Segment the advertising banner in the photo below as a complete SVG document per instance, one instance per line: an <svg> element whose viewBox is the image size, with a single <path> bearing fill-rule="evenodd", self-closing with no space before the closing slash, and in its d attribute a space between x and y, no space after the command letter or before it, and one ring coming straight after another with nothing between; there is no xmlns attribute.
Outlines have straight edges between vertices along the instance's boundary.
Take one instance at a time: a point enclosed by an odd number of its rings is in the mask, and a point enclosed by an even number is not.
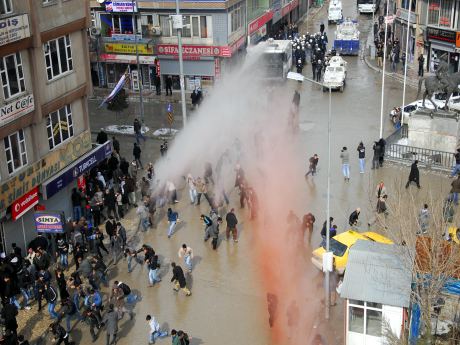
<svg viewBox="0 0 460 345"><path fill-rule="evenodd" d="M0 108L0 127L20 117L29 113L34 110L34 98L32 94L23 97L5 105Z"/></svg>
<svg viewBox="0 0 460 345"><path fill-rule="evenodd" d="M0 19L0 46L2 46L31 36L30 33L28 16L27 14L17 15L18 16L9 17L4 19Z"/></svg>
<svg viewBox="0 0 460 345"><path fill-rule="evenodd" d="M65 220L63 212L53 211L42 211L34 213L34 219L35 225L37 232L48 233L64 233Z"/></svg>
<svg viewBox="0 0 460 345"><path fill-rule="evenodd" d="M11 209L12 219L15 220L19 219L23 215L37 204L38 204L39 200L38 192L38 187L36 187L18 199L11 205Z"/></svg>
<svg viewBox="0 0 460 345"><path fill-rule="evenodd" d="M131 1L118 1L114 0L116 1L105 1L105 5L107 13L108 12L113 12L128 13L137 12L137 8L136 1L135 2ZM134 10L133 8L134 5Z"/></svg>
<svg viewBox="0 0 460 345"><path fill-rule="evenodd" d="M105 48L105 52L108 53L113 53L132 54L136 54L136 44L132 43L106 43L104 44ZM147 46L147 44L137 44L137 49L139 54L144 55L152 55L153 53L153 47L151 46Z"/></svg>

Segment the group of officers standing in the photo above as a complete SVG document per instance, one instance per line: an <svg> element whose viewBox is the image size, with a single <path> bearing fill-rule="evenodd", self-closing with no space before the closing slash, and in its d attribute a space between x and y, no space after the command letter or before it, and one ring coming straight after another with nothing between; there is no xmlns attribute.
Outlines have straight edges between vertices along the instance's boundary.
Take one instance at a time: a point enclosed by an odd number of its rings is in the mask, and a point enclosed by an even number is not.
<svg viewBox="0 0 460 345"><path fill-rule="evenodd" d="M297 73L302 73L303 68L309 58L312 66L312 73L314 81L320 82L323 69L326 67L326 55L328 40L327 33L326 35L324 24L320 24L320 32L310 34L309 32L303 35L296 35L292 38L293 62L296 66Z"/></svg>

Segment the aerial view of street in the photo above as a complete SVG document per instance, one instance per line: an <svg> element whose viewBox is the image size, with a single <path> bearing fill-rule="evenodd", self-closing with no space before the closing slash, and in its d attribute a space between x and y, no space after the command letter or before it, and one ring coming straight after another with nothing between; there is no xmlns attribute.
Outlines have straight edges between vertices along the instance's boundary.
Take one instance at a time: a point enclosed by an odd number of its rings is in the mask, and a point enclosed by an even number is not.
<svg viewBox="0 0 460 345"><path fill-rule="evenodd" d="M69 0L0 0L0 297L0 345L52 344L295 345L381 345L460 344L460 239L458 209L460 186L459 104L460 100L460 0Z"/></svg>

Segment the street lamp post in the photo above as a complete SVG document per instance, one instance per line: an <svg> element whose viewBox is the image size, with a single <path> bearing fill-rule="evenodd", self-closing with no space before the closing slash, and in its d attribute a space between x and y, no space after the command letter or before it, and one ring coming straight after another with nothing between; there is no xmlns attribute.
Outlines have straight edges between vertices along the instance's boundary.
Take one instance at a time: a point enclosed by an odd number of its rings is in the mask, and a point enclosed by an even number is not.
<svg viewBox="0 0 460 345"><path fill-rule="evenodd" d="M330 187L331 155L331 129L332 111L331 90L330 86L326 88L328 88L329 94L328 115L327 136L328 144L327 142L328 151L327 174L327 193L326 218L327 216L326 225L326 252L330 252ZM329 271L327 268L325 271L325 318L329 320L330 314L330 295L329 291L330 279ZM306 77L298 73L289 72L286 78L301 81L307 81L316 85L321 86L321 88L325 88L324 84L321 83Z"/></svg>
<svg viewBox="0 0 460 345"><path fill-rule="evenodd" d="M186 112L185 89L185 85L183 67L183 62L182 39L182 34L183 24L182 17L180 17L179 4L179 0L176 0L176 16L180 18L180 24L177 28L178 40L178 49L179 65L180 81L181 97L182 109L183 125L185 128L187 119Z"/></svg>
<svg viewBox="0 0 460 345"><path fill-rule="evenodd" d="M138 75L139 93L140 109L140 113L142 128L146 127L145 126L144 119L144 115L143 92L143 77L142 72L140 68L140 63L138 47L137 22L137 20L135 16L135 0L131 0L132 8L132 13L133 31L135 39L135 43L136 59Z"/></svg>
<svg viewBox="0 0 460 345"><path fill-rule="evenodd" d="M400 123L402 127L404 124L404 111L405 101L406 91L407 71L408 50L409 43L410 23L412 0L410 0L409 5L407 21L407 33L406 38L405 57L406 59L404 67L404 75L403 92L403 96L401 110L401 118Z"/></svg>
<svg viewBox="0 0 460 345"><path fill-rule="evenodd" d="M384 50L383 64L382 71L382 82L381 99L380 120L380 125L379 138L383 138L383 111L384 95L385 77L385 73L387 49L387 35L388 25L390 25L386 22L388 17L390 4L388 3L387 2L386 15L386 16L384 20L385 26Z"/></svg>

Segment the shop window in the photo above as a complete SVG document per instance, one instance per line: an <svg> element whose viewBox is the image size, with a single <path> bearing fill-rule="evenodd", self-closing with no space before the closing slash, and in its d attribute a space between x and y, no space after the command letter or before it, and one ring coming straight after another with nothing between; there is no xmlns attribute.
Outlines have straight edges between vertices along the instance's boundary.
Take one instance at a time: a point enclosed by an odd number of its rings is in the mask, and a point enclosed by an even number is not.
<svg viewBox="0 0 460 345"><path fill-rule="evenodd" d="M10 55L4 57L0 59L0 72L3 90L4 98L6 100L12 97L22 93L25 91L25 86L23 70L22 65L21 55L18 51L14 54Z"/></svg>
<svg viewBox="0 0 460 345"><path fill-rule="evenodd" d="M12 1L13 0L0 0L0 15L12 13L13 12Z"/></svg>
<svg viewBox="0 0 460 345"><path fill-rule="evenodd" d="M44 44L44 50L46 66L48 80L51 80L69 71L73 70L73 65L71 48L71 44L69 35L66 35L49 41Z"/></svg>
<svg viewBox="0 0 460 345"><path fill-rule="evenodd" d="M369 335L370 336L381 337L382 333L382 305L378 303L365 302L361 301L353 300L348 300L348 330L352 332Z"/></svg>
<svg viewBox="0 0 460 345"><path fill-rule="evenodd" d="M183 27L182 37L188 38L193 37L200 38L208 38L212 37L211 24L211 16L197 16L183 15L183 21L184 29ZM177 36L177 30L172 28L172 22L169 15L160 15L159 18L162 36L167 37L172 37ZM190 27L186 27L187 24Z"/></svg>
<svg viewBox="0 0 460 345"><path fill-rule="evenodd" d="M71 108L70 104L58 110L49 114L46 121L48 141L50 150L72 137L74 133L73 130L73 122L72 117Z"/></svg>
<svg viewBox="0 0 460 345"><path fill-rule="evenodd" d="M170 19L169 15L160 15L159 18L162 36L169 37L171 36L171 26Z"/></svg>
<svg viewBox="0 0 460 345"><path fill-rule="evenodd" d="M200 37L200 33L199 18L200 17L194 16L190 19L192 19L192 23L191 28L193 35L193 37Z"/></svg>
<svg viewBox="0 0 460 345"><path fill-rule="evenodd" d="M15 132L4 138L4 143L7 161L7 165L9 174L13 174L13 173L27 164L27 157L25 139L24 132L21 128L19 131Z"/></svg>
<svg viewBox="0 0 460 345"><path fill-rule="evenodd" d="M210 37L212 36L208 35L207 18L206 16L200 16L200 24L201 34L201 38L205 38Z"/></svg>
<svg viewBox="0 0 460 345"><path fill-rule="evenodd" d="M184 16L183 20L183 24L182 37L191 37L191 29L192 31L191 24L191 17L189 16Z"/></svg>

